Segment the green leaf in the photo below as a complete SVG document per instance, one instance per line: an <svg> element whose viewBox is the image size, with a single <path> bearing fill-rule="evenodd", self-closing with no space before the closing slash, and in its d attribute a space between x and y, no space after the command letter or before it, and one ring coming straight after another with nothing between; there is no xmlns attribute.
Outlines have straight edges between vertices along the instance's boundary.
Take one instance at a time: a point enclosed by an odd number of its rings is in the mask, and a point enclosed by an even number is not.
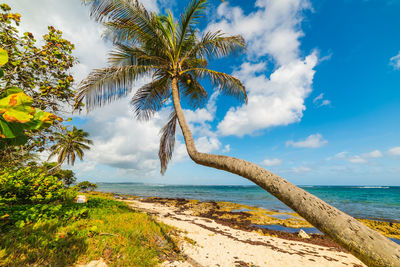
<svg viewBox="0 0 400 267"><path fill-rule="evenodd" d="M9 95L24 92L23 90L17 87L9 87L11 88L7 88L5 91L5 93L4 97L8 96Z"/></svg>
<svg viewBox="0 0 400 267"><path fill-rule="evenodd" d="M11 94L4 98L0 99L0 114L3 114L3 118L8 122L24 123L29 122L33 117L34 112L35 114L35 109L31 107L33 101L31 97L22 92L18 93Z"/></svg>
<svg viewBox="0 0 400 267"><path fill-rule="evenodd" d="M1 48L0 49L0 66L2 66L8 62L8 52L5 50Z"/></svg>
<svg viewBox="0 0 400 267"><path fill-rule="evenodd" d="M4 72L1 68L0 70L0 77L1 79L4 75Z"/></svg>
<svg viewBox="0 0 400 267"><path fill-rule="evenodd" d="M32 108L33 99L27 95L20 89L16 87L12 87L7 89L0 100L0 139L15 139L7 141L7 143L20 144L24 144L27 140L23 130L36 130L49 127L58 117L48 112L43 111L37 108Z"/></svg>

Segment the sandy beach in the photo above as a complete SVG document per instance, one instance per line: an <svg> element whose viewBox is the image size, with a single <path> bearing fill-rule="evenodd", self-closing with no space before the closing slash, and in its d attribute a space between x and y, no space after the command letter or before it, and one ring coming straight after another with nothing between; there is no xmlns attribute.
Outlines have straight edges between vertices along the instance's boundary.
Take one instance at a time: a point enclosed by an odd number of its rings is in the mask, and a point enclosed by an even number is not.
<svg viewBox="0 0 400 267"><path fill-rule="evenodd" d="M313 239L301 238L294 240L288 240L291 238L281 238L274 235L267 235L261 231L251 231L239 229L240 227L219 223L212 219L194 215L192 211L161 203L142 200L125 200L131 207L153 215L158 220L177 229L180 237L179 247L185 256L185 260L164 262L162 266L300 266L366 266L356 258L338 247L330 244L324 245L311 244Z"/></svg>

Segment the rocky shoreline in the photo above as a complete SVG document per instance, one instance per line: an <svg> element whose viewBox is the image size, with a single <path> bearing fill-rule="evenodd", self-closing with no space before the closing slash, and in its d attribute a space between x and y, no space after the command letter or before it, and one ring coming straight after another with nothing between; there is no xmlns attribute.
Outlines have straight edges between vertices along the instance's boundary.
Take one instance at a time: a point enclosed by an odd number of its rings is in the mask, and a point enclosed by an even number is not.
<svg viewBox="0 0 400 267"><path fill-rule="evenodd" d="M297 233L289 233L282 231L275 231L262 228L254 223L278 223L290 226L297 226L301 229L307 229L307 222L293 213L281 213L228 202L201 201L184 199L151 198L145 198L121 195L117 195L116 198L125 202L135 210L145 212L153 216L153 218L176 229L174 238L183 258L164 262L160 266L170 267L201 266L280 266L311 267L330 266L334 267L341 266L351 266L356 267L365 266L356 258L341 248L334 242L323 235L317 234L310 234L306 236L301 236Z"/></svg>
<svg viewBox="0 0 400 267"><path fill-rule="evenodd" d="M216 222L233 228L251 232L257 232L264 235L277 237L289 240L298 241L332 248L341 251L346 251L328 237L320 233L308 233L306 238L299 236L299 231L304 230L313 229L320 232L299 215L293 212L280 212L276 210L271 210L240 204L228 202L202 201L179 198L168 198L148 197L144 198L135 196L114 194L116 198L125 199L134 199L146 203L156 203L167 206L176 208L178 213L188 214L214 220ZM392 221L383 221L367 219L357 219L373 229L390 238L400 240L400 223ZM282 226L274 228L284 229L282 230L272 230L270 226ZM292 229L292 232L287 231Z"/></svg>

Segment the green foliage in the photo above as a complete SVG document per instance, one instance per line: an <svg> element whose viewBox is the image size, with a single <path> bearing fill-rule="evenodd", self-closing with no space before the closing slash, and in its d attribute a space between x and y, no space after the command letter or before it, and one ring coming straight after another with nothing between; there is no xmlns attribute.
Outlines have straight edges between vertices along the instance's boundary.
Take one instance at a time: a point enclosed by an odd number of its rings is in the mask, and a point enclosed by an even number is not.
<svg viewBox="0 0 400 267"><path fill-rule="evenodd" d="M8 204L24 204L47 203L58 201L64 201L71 197L69 190L64 188L63 182L59 181L57 177L48 175L44 169L27 167L25 168L20 168L16 170L13 168L4 168L0 170L0 205Z"/></svg>
<svg viewBox="0 0 400 267"><path fill-rule="evenodd" d="M74 187L77 189L81 191L88 191L86 190L92 191L96 189L98 187L97 184L93 183L91 183L88 181L84 181L79 183Z"/></svg>
<svg viewBox="0 0 400 267"><path fill-rule="evenodd" d="M25 131L30 130L38 130L46 128L53 124L57 117L49 112L45 112L37 108L32 108L33 99L27 95L20 89L15 87L12 87L5 90L0 95L0 149L1 149L10 144L17 145L21 145L27 142L27 136L25 135Z"/></svg>
<svg viewBox="0 0 400 267"><path fill-rule="evenodd" d="M75 183L76 179L74 172L71 170L65 170L59 169L61 170L57 170L53 175L63 182L66 187L68 187Z"/></svg>
<svg viewBox="0 0 400 267"><path fill-rule="evenodd" d="M1 48L0 49L0 67L7 63L8 61L8 55L7 51Z"/></svg>
<svg viewBox="0 0 400 267"><path fill-rule="evenodd" d="M75 174L72 170L68 170L58 169L56 170L51 172L52 175L56 177L61 181L63 182L66 187L68 187L75 183L77 178L76 179ZM49 171L53 169L53 170L57 168L58 164L55 162L45 162L42 164L42 168L43 168L49 172Z"/></svg>
<svg viewBox="0 0 400 267"><path fill-rule="evenodd" d="M10 7L6 4L0 4L0 43L2 47L0 51L0 63L4 64L1 69L0 74L0 95L4 95L6 89L14 87L21 88L25 94L31 98L32 108L41 110L49 113L37 114L40 118L53 120L53 123L44 131L38 131L36 126L34 131L25 132L28 136L19 135L13 140L3 140L3 146L3 150L0 149L0 161L6 161L11 157L18 158L18 155L10 156L14 153L19 153L15 149L15 145L19 145L27 141L24 150L43 152L48 143L54 139L54 133L60 130L62 118L65 114L64 110L60 110L60 102L72 106L74 103L74 92L72 88L74 79L70 74L70 70L77 63L76 58L71 55L75 45L62 37L62 32L51 26L48 27L48 33L44 35L40 46L31 32L20 33L19 26L21 15L16 13L12 13ZM48 117L50 113L54 114L56 117L52 118ZM5 50L8 55L8 62L6 62ZM20 132L20 128L14 131ZM7 144L7 150L4 149Z"/></svg>
<svg viewBox="0 0 400 267"><path fill-rule="evenodd" d="M78 207L77 209L77 204L67 202L62 204L48 204L22 205L0 206L0 228L9 227L7 228L14 227L22 228L23 226L38 222L39 221L47 220L56 218L63 221L85 217L88 211L87 207Z"/></svg>
<svg viewBox="0 0 400 267"><path fill-rule="evenodd" d="M9 216L19 220L18 223L10 224L6 227L0 227L0 266L74 266L77 262L84 263L101 257L106 260L109 266L157 266L160 261L175 255L176 246L169 236L171 229L164 225L156 222L147 215L133 211L124 203L102 197L89 196L88 202L84 204L76 204L72 203L53 206L45 204L32 206L24 205L7 210Z"/></svg>
<svg viewBox="0 0 400 267"><path fill-rule="evenodd" d="M73 78L68 72L71 68L76 63L76 59L71 55L74 45L67 40L62 38L62 32L51 26L48 27L48 33L43 36L43 46L37 46L36 41L32 33L28 32L21 34L15 26L19 26L21 16L18 14L11 13L11 9L4 4L0 6L0 44L8 50L9 59L8 63L3 66L5 73L3 80L4 88L15 86L19 87L30 96L34 99L35 107L49 110L56 114L59 110L58 101L64 101L68 102L73 100L74 94L72 87Z"/></svg>

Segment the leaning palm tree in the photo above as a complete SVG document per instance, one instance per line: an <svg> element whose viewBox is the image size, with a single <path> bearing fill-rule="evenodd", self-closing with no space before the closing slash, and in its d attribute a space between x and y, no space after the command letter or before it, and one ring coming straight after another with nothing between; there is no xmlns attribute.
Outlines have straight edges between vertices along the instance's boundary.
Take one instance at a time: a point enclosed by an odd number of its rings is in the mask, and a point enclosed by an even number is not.
<svg viewBox="0 0 400 267"><path fill-rule="evenodd" d="M245 42L241 36L228 36L218 31L201 34L195 27L203 15L207 0L192 0L185 11L177 21L169 11L166 15L158 15L154 12L149 12L135 0L83 0L90 6L92 18L103 23L106 29L105 36L114 42L114 48L109 57L110 67L94 70L81 84L77 99L78 103L85 100L87 111L125 96L130 93L137 80L148 76L152 80L140 88L135 92L131 101L137 120L148 120L161 109L166 100L172 98L174 108L166 124L162 129L159 153L162 174L166 171L167 165L173 154L177 122L182 130L188 153L191 159L199 164L227 171L248 179L272 194L303 217L317 228L337 242L368 265L375 266L400 266L400 247L385 237L367 227L358 221L284 179L252 163L236 158L199 152L196 148L192 134L185 119L181 104L181 97L195 108L207 100L207 94L200 81L207 79L222 93L235 96L241 101L246 102L247 98L244 86L236 77L207 68L209 60L243 52L245 48Z"/></svg>
<svg viewBox="0 0 400 267"><path fill-rule="evenodd" d="M54 156L58 155L57 160L57 165L53 168L48 171L50 172L59 168L60 168L66 159L68 164L74 165L76 157L77 155L82 161L84 154L84 150L91 150L89 145L93 144L92 140L88 139L89 134L81 129L77 129L74 125L72 131L67 131L64 133L57 132L55 138L55 144L50 147L50 152L49 159L53 158Z"/></svg>

